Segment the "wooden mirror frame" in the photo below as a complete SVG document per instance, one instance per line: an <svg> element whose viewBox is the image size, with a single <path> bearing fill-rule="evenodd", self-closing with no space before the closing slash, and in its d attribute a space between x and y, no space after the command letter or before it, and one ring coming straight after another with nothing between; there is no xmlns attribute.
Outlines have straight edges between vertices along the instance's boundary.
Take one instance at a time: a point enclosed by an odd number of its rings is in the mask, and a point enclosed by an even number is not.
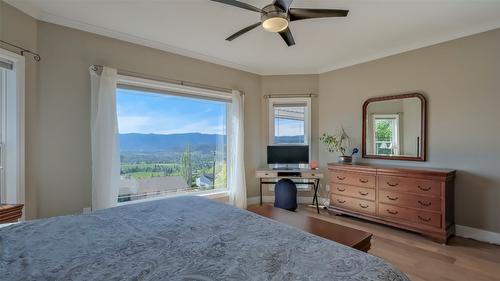
<svg viewBox="0 0 500 281"><path fill-rule="evenodd" d="M362 144L362 157L368 159L400 160L409 161L426 161L426 152L427 136L426 132L427 128L427 103L426 99L424 95L420 93L410 93L408 94L404 94L371 98L365 101L363 105ZM371 155L367 155L366 144L366 132L367 126L366 122L367 112L367 108L370 103L391 100L402 99L406 99L409 98L416 98L420 99L421 103L421 129L420 156L389 156Z"/></svg>

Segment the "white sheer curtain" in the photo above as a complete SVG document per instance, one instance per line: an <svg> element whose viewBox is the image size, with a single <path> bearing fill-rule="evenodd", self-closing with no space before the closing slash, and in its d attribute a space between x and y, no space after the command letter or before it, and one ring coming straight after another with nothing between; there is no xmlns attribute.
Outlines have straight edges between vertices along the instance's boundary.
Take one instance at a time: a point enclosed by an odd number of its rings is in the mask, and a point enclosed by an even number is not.
<svg viewBox="0 0 500 281"><path fill-rule="evenodd" d="M116 104L117 69L103 67L101 73L94 71L91 66L90 72L91 82L91 139L92 161L92 209L95 210L116 206L117 202L120 177L120 166Z"/></svg>
<svg viewBox="0 0 500 281"><path fill-rule="evenodd" d="M235 90L232 94L232 98L231 113L230 117L231 121L231 132L229 142L230 145L229 152L230 173L228 179L228 183L230 195L230 202L237 207L246 209L247 203L244 158L244 97L241 92Z"/></svg>

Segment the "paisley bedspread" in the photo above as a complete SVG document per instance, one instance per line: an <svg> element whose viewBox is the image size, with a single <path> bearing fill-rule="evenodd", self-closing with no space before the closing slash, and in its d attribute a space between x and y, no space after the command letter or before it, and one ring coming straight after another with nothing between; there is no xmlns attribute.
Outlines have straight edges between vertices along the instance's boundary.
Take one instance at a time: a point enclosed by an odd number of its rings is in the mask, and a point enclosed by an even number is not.
<svg viewBox="0 0 500 281"><path fill-rule="evenodd" d="M185 196L122 206L83 215L64 216L30 221L13 225L0 229L0 280L11 281L77 280L82 281L145 280L149 281L170 280L347 280L355 281L388 280L409 280L406 276L381 259L283 224L231 206L200 197Z"/></svg>

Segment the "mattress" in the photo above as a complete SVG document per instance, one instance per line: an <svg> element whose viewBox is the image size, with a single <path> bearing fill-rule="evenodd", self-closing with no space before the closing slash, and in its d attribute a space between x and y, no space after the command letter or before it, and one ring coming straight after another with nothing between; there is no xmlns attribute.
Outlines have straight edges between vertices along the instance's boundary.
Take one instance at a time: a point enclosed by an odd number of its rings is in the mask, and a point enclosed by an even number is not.
<svg viewBox="0 0 500 281"><path fill-rule="evenodd" d="M23 222L0 229L0 280L12 281L49 280L79 281L100 280L145 280L149 281L170 280L348 280L370 281L379 280L409 280L404 274L383 260L368 254L302 231L298 229L222 203L196 196L184 196L116 207L87 214L64 216Z"/></svg>

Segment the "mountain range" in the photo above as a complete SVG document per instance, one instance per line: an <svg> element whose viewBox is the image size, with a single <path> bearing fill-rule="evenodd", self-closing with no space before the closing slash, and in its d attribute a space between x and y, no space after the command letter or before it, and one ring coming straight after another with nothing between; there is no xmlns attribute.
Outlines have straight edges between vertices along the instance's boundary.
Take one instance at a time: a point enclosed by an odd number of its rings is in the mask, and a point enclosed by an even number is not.
<svg viewBox="0 0 500 281"><path fill-rule="evenodd" d="M170 152L180 152L185 151L188 144L189 144L192 151L198 151L207 152L215 150L216 146L219 144L226 145L226 135L193 133L175 134L148 134L131 133L127 134L119 134L120 148L122 152Z"/></svg>
<svg viewBox="0 0 500 281"><path fill-rule="evenodd" d="M187 133L179 134L151 134L129 133L127 134L119 134L120 148L121 152L139 152L143 153L162 152L181 152L186 150L187 144L189 144L192 151L209 152L215 150L218 145L226 145L226 136L218 134ZM278 143L289 143L303 140L303 136L284 136L277 139Z"/></svg>

